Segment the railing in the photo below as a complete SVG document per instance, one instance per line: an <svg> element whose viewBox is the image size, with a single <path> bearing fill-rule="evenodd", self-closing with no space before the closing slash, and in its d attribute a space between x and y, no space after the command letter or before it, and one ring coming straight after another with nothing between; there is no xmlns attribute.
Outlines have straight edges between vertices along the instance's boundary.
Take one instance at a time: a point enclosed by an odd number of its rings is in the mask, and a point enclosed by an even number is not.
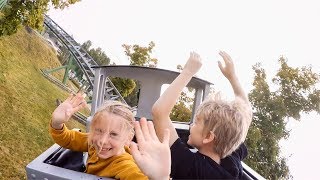
<svg viewBox="0 0 320 180"><path fill-rule="evenodd" d="M0 0L0 12L6 5L8 0Z"/></svg>

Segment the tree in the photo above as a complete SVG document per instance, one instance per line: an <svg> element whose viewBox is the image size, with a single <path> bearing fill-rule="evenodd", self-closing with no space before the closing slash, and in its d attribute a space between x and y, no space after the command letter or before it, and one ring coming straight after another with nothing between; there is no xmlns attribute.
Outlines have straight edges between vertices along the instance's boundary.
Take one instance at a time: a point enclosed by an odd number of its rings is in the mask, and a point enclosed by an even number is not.
<svg viewBox="0 0 320 180"><path fill-rule="evenodd" d="M99 47L95 49L96 48L91 48L92 44L93 43L89 40L85 42L80 46L95 60L95 62L99 65L109 65L110 63L110 59L100 47Z"/></svg>
<svg viewBox="0 0 320 180"><path fill-rule="evenodd" d="M156 67L157 65L158 60L155 58L151 58L150 56L150 52L151 54L154 47L155 47L155 43L152 41L151 40L148 47L144 47L134 44L136 45L128 45L124 44L121 46L125 49L125 53L128 57L130 61L130 65L144 66L149 67Z"/></svg>
<svg viewBox="0 0 320 180"><path fill-rule="evenodd" d="M123 97L127 97L134 89L136 86L135 82L133 80L125 78L113 77L115 78L111 78L112 81L115 86L119 92Z"/></svg>
<svg viewBox="0 0 320 180"><path fill-rule="evenodd" d="M5 7L3 11L3 15L0 19L0 36L6 35L10 35L16 33L20 25L31 27L38 30L43 30L44 15L49 9L48 7L50 2L56 8L62 9L81 0L67 0L69 1L61 0L11 0L8 2L8 6Z"/></svg>
<svg viewBox="0 0 320 180"><path fill-rule="evenodd" d="M170 117L172 121L187 122L189 122L191 118L192 112L192 107L193 107L191 103L193 102L194 98L189 97L186 92L181 92L181 94L177 102L174 106L170 114ZM188 91L190 92L189 89Z"/></svg>
<svg viewBox="0 0 320 180"><path fill-rule="evenodd" d="M293 68L287 65L287 61L283 56L279 60L280 67L276 75L272 80L273 84L276 88L275 91L271 91L266 79L266 75L265 71L261 66L261 64L256 64L253 68L255 75L253 83L254 88L249 94L249 99L253 106L254 110L253 121L249 130L246 142L249 151L249 155L245 161L250 167L254 169L263 176L268 179L286 179L290 177L290 173L285 158L280 156L280 151L279 142L282 138L287 139L289 136L289 132L286 128L286 120L295 119L300 121L301 113L308 113L312 111L320 112L320 90L316 88L316 85L319 81L319 75L313 72L311 67Z"/></svg>

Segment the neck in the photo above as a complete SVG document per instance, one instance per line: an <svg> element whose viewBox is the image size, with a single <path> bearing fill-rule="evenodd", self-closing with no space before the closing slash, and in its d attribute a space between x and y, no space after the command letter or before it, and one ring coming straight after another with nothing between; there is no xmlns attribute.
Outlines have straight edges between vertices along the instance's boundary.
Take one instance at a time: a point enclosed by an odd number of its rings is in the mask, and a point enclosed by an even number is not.
<svg viewBox="0 0 320 180"><path fill-rule="evenodd" d="M203 149L199 150L200 153L209 157L213 160L218 164L220 164L221 158L217 153L213 152L212 151L212 147L208 148L210 149L206 148L201 148Z"/></svg>

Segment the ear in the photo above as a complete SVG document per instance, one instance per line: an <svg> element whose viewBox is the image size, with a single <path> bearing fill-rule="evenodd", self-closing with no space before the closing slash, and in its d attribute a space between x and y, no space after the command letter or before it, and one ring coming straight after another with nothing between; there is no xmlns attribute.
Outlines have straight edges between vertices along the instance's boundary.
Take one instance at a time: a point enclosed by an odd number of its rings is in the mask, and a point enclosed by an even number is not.
<svg viewBox="0 0 320 180"><path fill-rule="evenodd" d="M207 144L211 142L213 142L213 141L215 137L214 133L211 131L210 131L203 140L203 144Z"/></svg>

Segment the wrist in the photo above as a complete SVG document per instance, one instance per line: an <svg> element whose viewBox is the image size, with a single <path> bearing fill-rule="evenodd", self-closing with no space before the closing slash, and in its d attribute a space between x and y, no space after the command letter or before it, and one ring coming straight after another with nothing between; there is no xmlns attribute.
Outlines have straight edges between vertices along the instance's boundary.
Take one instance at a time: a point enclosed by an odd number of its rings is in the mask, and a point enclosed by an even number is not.
<svg viewBox="0 0 320 180"><path fill-rule="evenodd" d="M63 124L59 123L57 123L51 122L51 127L56 130L62 130L63 128Z"/></svg>
<svg viewBox="0 0 320 180"><path fill-rule="evenodd" d="M183 70L182 71L180 74L184 74L184 75L192 77L196 72L193 72L189 70L185 69Z"/></svg>
<svg viewBox="0 0 320 180"><path fill-rule="evenodd" d="M235 74L234 76L231 76L228 78L229 82L233 83L231 82L237 82L238 80L237 76Z"/></svg>

